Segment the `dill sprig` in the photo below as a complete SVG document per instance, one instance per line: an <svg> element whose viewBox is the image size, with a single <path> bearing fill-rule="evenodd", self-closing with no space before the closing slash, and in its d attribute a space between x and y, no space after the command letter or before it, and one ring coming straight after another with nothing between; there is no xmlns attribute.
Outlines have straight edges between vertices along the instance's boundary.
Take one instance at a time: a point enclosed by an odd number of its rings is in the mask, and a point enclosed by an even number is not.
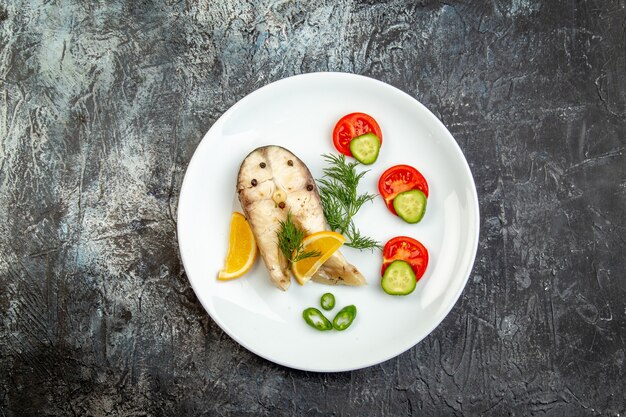
<svg viewBox="0 0 626 417"><path fill-rule="evenodd" d="M288 259L291 264L307 258L320 256L322 254L318 251L304 251L303 245L302 243L306 235L305 232L294 223L290 210L285 221L280 221L280 228L277 232L278 246L284 256Z"/></svg>
<svg viewBox="0 0 626 417"><path fill-rule="evenodd" d="M375 195L366 193L358 194L357 188L359 182L368 171L357 173L356 168L359 162L347 162L344 155L322 154L329 166L323 170L323 177L318 180L318 187L325 217L331 229L340 233L346 237L346 245L360 250L367 249L381 248L380 242L362 235L355 226L352 219L365 203L374 199Z"/></svg>

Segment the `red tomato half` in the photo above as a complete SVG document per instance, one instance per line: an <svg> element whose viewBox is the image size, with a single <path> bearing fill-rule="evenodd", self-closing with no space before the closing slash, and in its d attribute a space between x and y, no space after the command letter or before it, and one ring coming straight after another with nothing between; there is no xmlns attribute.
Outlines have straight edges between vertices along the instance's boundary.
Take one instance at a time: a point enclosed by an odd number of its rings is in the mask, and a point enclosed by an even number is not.
<svg viewBox="0 0 626 417"><path fill-rule="evenodd" d="M333 140L335 148L344 155L348 156L352 156L349 145L351 140L355 137L360 136L367 133L372 132L379 138L381 146L383 141L381 128L380 127L374 118L364 113L355 112L344 116L338 121L333 130Z"/></svg>
<svg viewBox="0 0 626 417"><path fill-rule="evenodd" d="M398 236L388 241L384 247L383 252L383 262L381 276L383 275L389 264L398 259L403 260L410 264L418 280L422 277L427 267L429 258L427 249L418 241L410 237L404 236Z"/></svg>
<svg viewBox="0 0 626 417"><path fill-rule="evenodd" d="M396 214L393 204L393 200L398 194L402 192L416 189L422 191L428 198L428 183L421 173L416 169L408 165L396 165L386 170L380 177L378 185L379 192L384 199L387 206L394 215Z"/></svg>

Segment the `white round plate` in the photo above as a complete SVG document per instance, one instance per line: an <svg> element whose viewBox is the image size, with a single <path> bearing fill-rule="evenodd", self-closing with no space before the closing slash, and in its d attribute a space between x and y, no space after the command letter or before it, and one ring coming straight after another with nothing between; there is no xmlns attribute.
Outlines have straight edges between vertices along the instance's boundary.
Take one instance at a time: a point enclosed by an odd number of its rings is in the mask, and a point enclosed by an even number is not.
<svg viewBox="0 0 626 417"><path fill-rule="evenodd" d="M434 115L412 97L385 83L361 76L342 73L313 73L291 77L268 85L248 95L233 106L214 124L198 146L186 172L178 205L178 238L184 267L194 291L211 318L232 338L251 351L273 362L296 369L325 372L354 370L383 362L409 349L429 334L446 316L460 295L469 277L476 253L479 233L479 211L476 190L468 164L453 137ZM336 153L331 140L333 127L341 116L356 111L368 113L378 121L383 132L383 143L379 158L359 185L362 192L377 193L377 182L383 171L396 164L413 165L424 175L429 184L428 208L423 219L419 224L408 224L391 214L380 197L365 205L354 219L362 233L384 243L395 236L406 235L416 238L428 248L430 258L427 270L412 294L402 297L386 295L380 285L381 252L361 252L345 247L340 250L367 278L369 285L361 287L328 286L311 282L301 287L294 281L286 293L272 286L260 256L251 271L241 278L225 282L215 279L226 257L231 213L240 209L235 190L239 166L248 153L259 146L277 144L290 150L307 164L315 178L320 178L325 164L320 154ZM329 291L335 295L338 305L327 315L331 320L340 308L354 303L358 310L357 318L348 330L320 332L306 325L301 314L309 306L319 307L320 295Z"/></svg>

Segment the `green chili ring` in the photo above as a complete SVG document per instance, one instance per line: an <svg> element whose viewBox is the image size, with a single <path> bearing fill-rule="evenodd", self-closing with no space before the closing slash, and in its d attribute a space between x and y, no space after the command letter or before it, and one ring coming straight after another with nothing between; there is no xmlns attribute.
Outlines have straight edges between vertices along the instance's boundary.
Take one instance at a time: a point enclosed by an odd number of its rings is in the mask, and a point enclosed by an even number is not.
<svg viewBox="0 0 626 417"><path fill-rule="evenodd" d="M357 308L353 305L349 305L340 310L336 315L333 321L333 326L336 330L341 331L345 330L351 325L355 318L357 313Z"/></svg>
<svg viewBox="0 0 626 417"><path fill-rule="evenodd" d="M317 330L321 331L325 331L333 329L333 325L317 308L310 307L303 311L302 315L306 323Z"/></svg>
<svg viewBox="0 0 626 417"><path fill-rule="evenodd" d="M321 307L325 310L328 311L333 309L335 305L335 298L333 294L331 293L326 293L322 295L320 302Z"/></svg>

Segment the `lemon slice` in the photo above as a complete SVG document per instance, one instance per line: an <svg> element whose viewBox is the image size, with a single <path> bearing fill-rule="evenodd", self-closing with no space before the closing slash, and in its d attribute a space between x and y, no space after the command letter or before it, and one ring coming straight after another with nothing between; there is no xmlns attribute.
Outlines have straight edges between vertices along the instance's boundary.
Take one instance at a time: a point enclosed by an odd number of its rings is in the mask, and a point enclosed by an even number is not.
<svg viewBox="0 0 626 417"><path fill-rule="evenodd" d="M302 285L308 281L317 271L323 264L327 260L342 246L346 239L339 233L331 231L322 231L310 235L304 238L302 245L302 251L306 252L310 251L319 252L319 256L310 257L297 261L292 264L292 271L298 282Z"/></svg>
<svg viewBox="0 0 626 417"><path fill-rule="evenodd" d="M255 239L249 224L242 213L234 212L231 217L229 243L228 253L225 260L223 269L218 272L218 280L228 280L240 277L249 271L255 262L257 254L257 247Z"/></svg>

